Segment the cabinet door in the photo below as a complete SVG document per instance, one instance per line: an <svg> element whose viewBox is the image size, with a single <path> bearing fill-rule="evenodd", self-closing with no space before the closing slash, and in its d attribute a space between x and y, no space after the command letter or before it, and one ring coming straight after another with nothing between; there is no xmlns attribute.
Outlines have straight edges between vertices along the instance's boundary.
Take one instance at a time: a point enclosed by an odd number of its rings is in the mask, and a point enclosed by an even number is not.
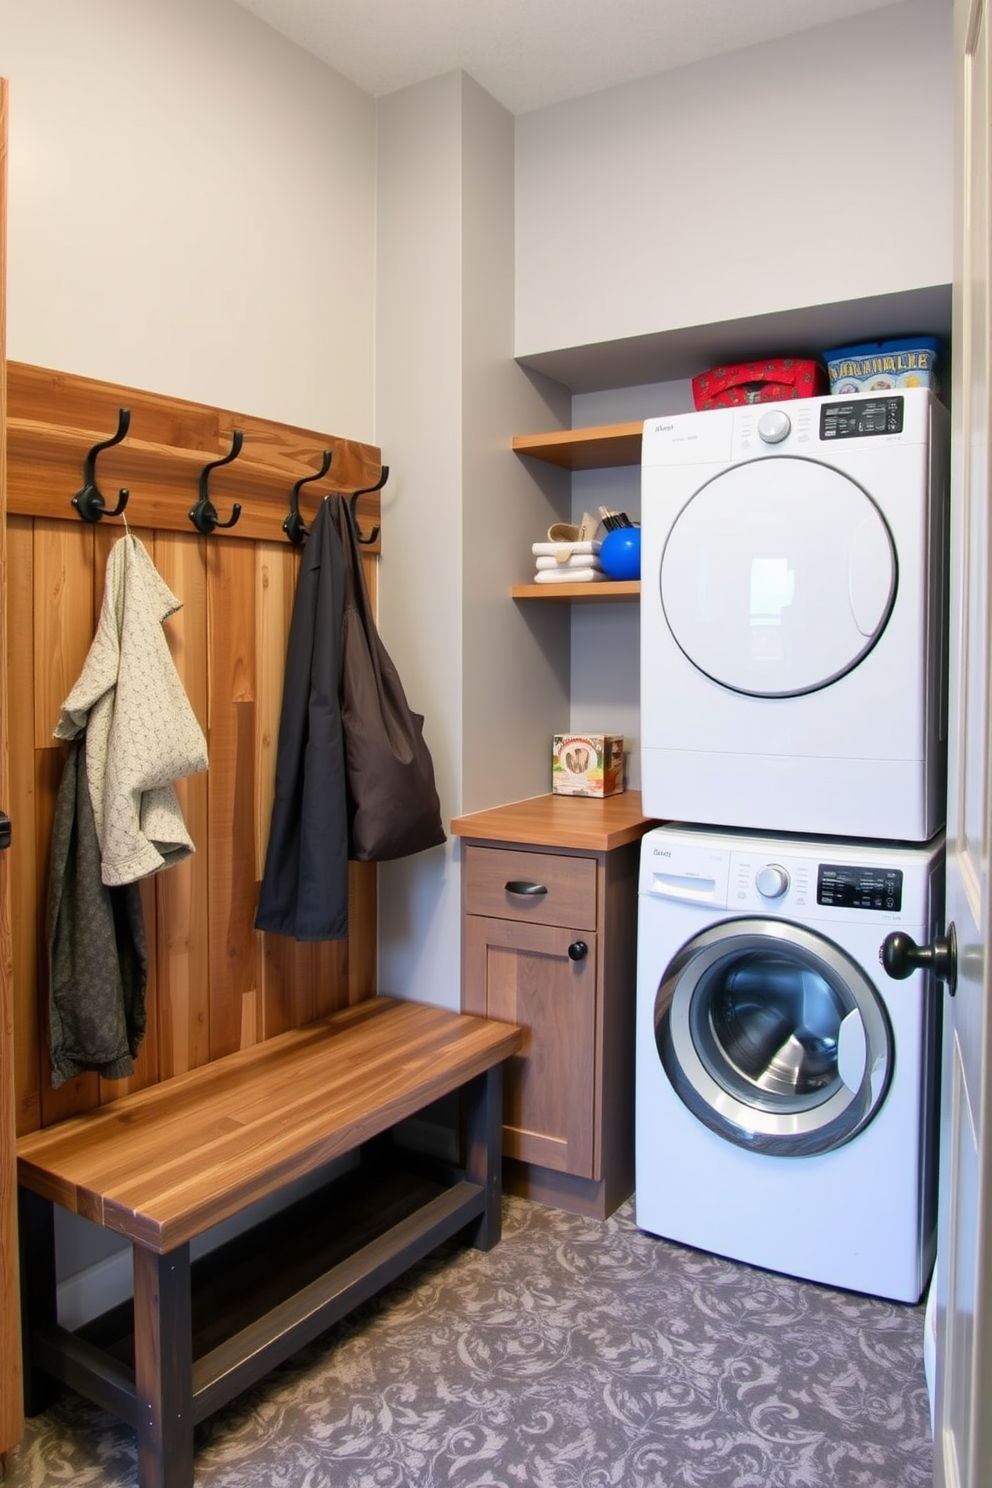
<svg viewBox="0 0 992 1488"><path fill-rule="evenodd" d="M476 991L473 1001L480 1000L483 987L487 1016L520 1024L524 1030L523 1050L504 1067L504 1155L580 1177L598 1177L595 1145L595 1088L597 969L597 936L589 931L470 915L465 918L465 983ZM587 954L574 961L567 952L577 941L587 945Z"/></svg>

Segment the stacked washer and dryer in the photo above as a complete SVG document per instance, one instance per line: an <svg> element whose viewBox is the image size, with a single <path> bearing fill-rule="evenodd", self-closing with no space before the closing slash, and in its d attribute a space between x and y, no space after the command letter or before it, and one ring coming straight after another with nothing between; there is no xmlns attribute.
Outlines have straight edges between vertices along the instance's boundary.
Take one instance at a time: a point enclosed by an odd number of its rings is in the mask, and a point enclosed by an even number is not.
<svg viewBox="0 0 992 1488"><path fill-rule="evenodd" d="M930 943L942 915L945 772L947 412L927 389L909 389L750 406L648 420L644 427L642 463L641 710L644 813L666 822L643 838L639 891L635 1213L640 1228L674 1241L797 1277L898 1300L919 1301L934 1260L939 999L931 974L921 969L895 983L879 967L879 944L893 930Z"/></svg>

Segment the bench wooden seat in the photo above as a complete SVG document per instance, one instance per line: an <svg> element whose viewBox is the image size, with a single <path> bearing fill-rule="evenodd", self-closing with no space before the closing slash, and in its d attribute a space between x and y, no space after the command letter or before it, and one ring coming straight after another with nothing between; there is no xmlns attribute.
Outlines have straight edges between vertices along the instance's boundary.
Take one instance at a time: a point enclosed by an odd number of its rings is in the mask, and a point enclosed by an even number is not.
<svg viewBox="0 0 992 1488"><path fill-rule="evenodd" d="M194 1425L444 1241L464 1229L475 1246L487 1250L500 1239L502 1062L522 1045L519 1027L411 1002L378 997L21 1139L18 1143L27 1405L34 1412L50 1400L52 1380L65 1382L136 1428L140 1488L192 1488ZM74 1333L58 1325L56 1307L53 1207L57 1203L132 1241L135 1299ZM396 1125L453 1091L462 1091L461 1154L458 1163L436 1164L406 1153L389 1135ZM327 1185L191 1264L189 1243L219 1223L329 1167ZM341 1158L355 1157L343 1176Z"/></svg>

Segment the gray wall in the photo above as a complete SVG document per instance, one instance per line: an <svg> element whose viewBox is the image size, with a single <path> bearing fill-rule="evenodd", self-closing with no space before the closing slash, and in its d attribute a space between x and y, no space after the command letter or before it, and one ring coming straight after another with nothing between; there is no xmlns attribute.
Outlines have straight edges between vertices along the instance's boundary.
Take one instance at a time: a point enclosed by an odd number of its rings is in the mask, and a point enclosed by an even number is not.
<svg viewBox="0 0 992 1488"><path fill-rule="evenodd" d="M698 326L707 352L691 369L700 372L721 356L719 326L747 320L761 333L761 318L796 311L789 332L803 325L803 309L916 291L952 280L952 99L951 6L944 0L910 1L521 116L516 128L516 353L523 357L600 342L603 367L646 363L627 349L641 338L678 339L681 362ZM624 733L628 748L628 786L640 785L639 642L637 605L575 606L571 617L570 728ZM572 425L578 427L692 410L688 380L613 388L596 375L596 351L582 360L582 386L602 389L573 397ZM574 518L602 504L639 513L639 472L630 468L581 473L571 481ZM830 313L817 315L818 349L829 347Z"/></svg>
<svg viewBox="0 0 992 1488"><path fill-rule="evenodd" d="M567 421L569 399L555 386L548 397L512 361L513 271L513 118L467 76L456 73L390 95L379 103L378 203L377 434L398 474L384 492L385 545L381 569L380 629L414 708L424 713L444 817L547 790L549 766L543 742L569 713L569 619L564 612L524 615L508 599L510 575L526 576L533 538L567 510L568 490L561 477L536 490L528 473L506 456L512 432L524 427ZM458 1006L460 953L458 843L380 868L380 985L382 990Z"/></svg>
<svg viewBox="0 0 992 1488"><path fill-rule="evenodd" d="M945 0L911 0L520 117L517 127L516 347L518 355L951 282L952 126L951 5Z"/></svg>

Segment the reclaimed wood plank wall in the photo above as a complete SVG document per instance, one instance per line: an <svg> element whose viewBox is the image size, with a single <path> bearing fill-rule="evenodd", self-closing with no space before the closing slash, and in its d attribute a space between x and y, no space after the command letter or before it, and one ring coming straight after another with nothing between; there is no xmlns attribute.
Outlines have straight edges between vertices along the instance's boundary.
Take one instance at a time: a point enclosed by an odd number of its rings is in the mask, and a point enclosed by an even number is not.
<svg viewBox="0 0 992 1488"><path fill-rule="evenodd" d="M283 669L300 552L281 531L293 482L319 469L322 449L334 450L328 478L301 492L305 520L325 493L367 490L380 478L379 451L374 447L118 387L10 363L8 408L8 590L11 861L16 1124L20 1134L190 1068L376 993L376 866L350 865L350 939L308 946L253 930L272 802ZM53 814L65 750L52 736L62 702L81 671L101 609L107 558L124 531L122 518L83 522L69 502L81 485L86 447L112 433L124 403L133 410L129 439L99 457L96 474L109 506L116 502L118 485L129 486L128 530L141 541L183 607L164 624L172 655L208 743L209 769L177 787L195 855L141 885L149 954L148 1030L130 1081L106 1082L89 1073L52 1090L48 1063L46 903ZM219 469L209 494L225 520L234 498L245 505L238 527L202 536L187 519L197 494L197 470L229 452L233 427L244 430L245 465ZM368 534L378 523L379 499L374 492L358 502L359 529ZM365 570L374 601L379 541L365 548Z"/></svg>

